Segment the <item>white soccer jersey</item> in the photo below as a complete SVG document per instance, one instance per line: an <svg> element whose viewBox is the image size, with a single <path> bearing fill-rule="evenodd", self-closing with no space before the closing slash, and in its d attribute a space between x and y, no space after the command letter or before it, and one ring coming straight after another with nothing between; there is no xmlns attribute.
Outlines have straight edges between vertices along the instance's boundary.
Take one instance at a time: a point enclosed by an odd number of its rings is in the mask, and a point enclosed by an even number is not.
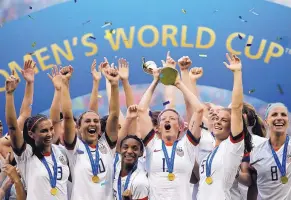
<svg viewBox="0 0 291 200"><path fill-rule="evenodd" d="M282 184L280 180L281 174L277 166L275 161L269 144L269 140L266 141L252 150L250 160L251 163L255 163L252 165L257 171L257 185L259 194L262 200L291 200L291 140L289 140L287 155L286 171L286 175L289 180L287 184ZM281 164L282 161L284 145L276 152Z"/></svg>
<svg viewBox="0 0 291 200"><path fill-rule="evenodd" d="M174 166L174 170L175 178L172 182L168 180L168 168L166 163L164 154L162 148L162 140L157 137L153 131L151 131L145 140L146 147L147 153L147 165L150 187L150 200L187 200L192 198L193 187L190 183L190 179L192 171L196 157L198 147L194 146L197 144L195 139L189 131L178 141L177 145ZM172 146L166 146L169 157L171 158Z"/></svg>
<svg viewBox="0 0 291 200"><path fill-rule="evenodd" d="M200 173L199 190L197 196L197 200L211 200L215 199L224 200L230 200L231 198L230 193L230 189L234 181L237 170L241 162L243 155L244 149L244 145L243 134L241 134L234 140L231 136L220 144L215 156L214 156L211 168L211 175L213 183L209 185L205 182L206 180L206 162L208 155L204 158L200 166L199 173Z"/></svg>
<svg viewBox="0 0 291 200"><path fill-rule="evenodd" d="M92 182L93 173L92 170L90 160L85 147L82 141L77 138L76 144L73 150L67 150L71 172L73 184L72 189L71 200L90 200L98 198L104 200L112 200L113 196L112 190L113 174L113 164L115 153L115 148L111 149L103 133L98 142L99 150L98 148L100 159L99 158L98 176L101 180L97 183ZM90 147L89 147L91 151L94 161L95 159L96 150Z"/></svg>
<svg viewBox="0 0 291 200"><path fill-rule="evenodd" d="M247 200L248 187L242 184L240 184L235 178L235 180L232 187L230 191L231 191L231 196L233 200ZM261 137L251 133L250 131L250 133L252 136L252 140L253 148L257 147L258 146L262 143L269 139L262 137Z"/></svg>
<svg viewBox="0 0 291 200"><path fill-rule="evenodd" d="M138 167L131 175L129 183L128 188L131 192L132 196L132 199L136 200L140 200L147 199L147 198L149 195L149 184L148 179L146 175L146 173L143 169ZM113 189L114 196L114 200L121 200L123 199L119 199L117 190L118 188L118 178L120 173L121 167L121 165L119 164L116 171L114 180ZM124 188L127 176L121 178L121 192L124 191Z"/></svg>
<svg viewBox="0 0 291 200"><path fill-rule="evenodd" d="M215 140L214 136L210 131L203 129L201 131L201 138L199 144L197 162L199 166L203 160L213 149L215 145ZM198 191L199 183L195 184L194 183L193 191L192 200L196 200L198 198L196 198Z"/></svg>
<svg viewBox="0 0 291 200"><path fill-rule="evenodd" d="M67 191L67 185L69 174L69 168L67 164L67 159L65 154L63 154L59 146L55 145L52 145L52 149L54 153L56 159L57 165L57 182L56 187L58 191L56 196L52 196L50 192L51 188L50 182L49 175L44 165L37 156L33 155L32 148L29 144L26 144L26 148L20 157L14 154L17 164L19 170L27 188L27 200L68 200ZM51 156L44 156L49 166L52 173L53 173L53 162Z"/></svg>

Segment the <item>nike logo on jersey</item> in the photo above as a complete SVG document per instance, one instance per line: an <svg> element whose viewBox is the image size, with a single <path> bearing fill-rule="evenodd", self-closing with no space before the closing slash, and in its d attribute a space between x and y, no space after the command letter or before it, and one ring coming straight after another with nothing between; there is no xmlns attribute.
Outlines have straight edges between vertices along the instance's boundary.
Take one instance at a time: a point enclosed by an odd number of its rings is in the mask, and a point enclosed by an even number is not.
<svg viewBox="0 0 291 200"><path fill-rule="evenodd" d="M154 152L158 152L162 150L162 149L159 150L155 149Z"/></svg>

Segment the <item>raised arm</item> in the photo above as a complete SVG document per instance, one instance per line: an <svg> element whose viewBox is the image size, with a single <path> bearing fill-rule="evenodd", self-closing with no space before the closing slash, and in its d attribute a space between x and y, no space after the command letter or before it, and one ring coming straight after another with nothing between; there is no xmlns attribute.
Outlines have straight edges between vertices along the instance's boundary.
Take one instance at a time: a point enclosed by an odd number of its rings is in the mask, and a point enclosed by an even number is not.
<svg viewBox="0 0 291 200"><path fill-rule="evenodd" d="M199 99L192 93L180 79L179 74L177 76L177 81L176 79L175 85L183 94L185 101L186 101L190 102L191 108L194 112L198 113L203 114L203 106Z"/></svg>
<svg viewBox="0 0 291 200"><path fill-rule="evenodd" d="M231 110L231 132L233 136L234 137L240 134L243 130L242 107L243 109L243 94L242 73L242 65L240 59L236 56L235 55L229 56L229 54L226 54L226 57L229 63L224 62L225 66L232 71L234 76L233 87L232 95Z"/></svg>
<svg viewBox="0 0 291 200"><path fill-rule="evenodd" d="M62 83L61 89L62 93L61 103L63 116L64 122L64 141L66 145L72 145L74 141L76 136L74 118L73 120L72 104L69 90L70 80L71 77L73 72L73 68L72 66L68 66L61 69Z"/></svg>
<svg viewBox="0 0 291 200"><path fill-rule="evenodd" d="M192 62L188 56L183 56L178 60L178 64L180 68L182 81L191 92L197 96L197 91L193 88L196 88L191 84L189 74L189 68L192 64ZM186 99L184 99L186 108L187 120L188 121L190 121L191 117L192 117L193 111L191 108L190 102L186 101Z"/></svg>
<svg viewBox="0 0 291 200"><path fill-rule="evenodd" d="M125 94L126 98L126 102L127 108L132 105L134 104L134 97L133 92L130 85L128 78L129 78L129 64L124 58L118 60L118 71L120 78L121 79Z"/></svg>
<svg viewBox="0 0 291 200"><path fill-rule="evenodd" d="M144 94L140 102L138 107L141 109L139 109L138 126L138 133L139 133L141 138L144 139L153 128L152 122L150 116L149 106L152 99L153 94L159 82L159 79L160 69L154 69L153 72L153 78L154 78L152 82Z"/></svg>
<svg viewBox="0 0 291 200"><path fill-rule="evenodd" d="M35 73L34 71L36 64L35 62L31 60L27 60L24 64L23 70L21 70L22 75L24 79L26 82L25 92L18 119L17 118L18 125L21 131L23 129L24 123L27 118L31 116L32 106L33 102L34 84L34 77Z"/></svg>
<svg viewBox="0 0 291 200"><path fill-rule="evenodd" d="M93 85L90 99L89 108L91 110L96 111L94 112L98 113L98 91L99 85L101 78L101 72L99 70L101 69L96 70L96 59L94 59L92 64L91 67L91 72L93 79Z"/></svg>
<svg viewBox="0 0 291 200"><path fill-rule="evenodd" d="M109 81L108 80L107 78L106 80L106 92L108 100L108 104L110 104L111 92L111 85ZM109 67L108 61L106 57L104 58L105 62L103 62L99 65L100 67L98 68L100 68L103 75L105 76L105 69ZM125 120L124 116L121 110L119 112L119 124L122 126Z"/></svg>
<svg viewBox="0 0 291 200"><path fill-rule="evenodd" d="M109 106L109 115L107 120L106 129L106 133L112 142L116 142L118 137L119 119L120 106L119 103L119 85L118 87L119 82L119 78L118 71L114 68L113 63L111 68L109 68L105 69L104 74L106 78L110 82L111 88L111 94Z"/></svg>
<svg viewBox="0 0 291 200"><path fill-rule="evenodd" d="M48 75L51 80L53 84L55 89L54 91L54 95L50 110L50 118L52 121L54 129L53 143L57 143L57 142L60 138L61 135L59 135L63 132L62 129L60 118L61 106L61 95L62 78L59 71L58 67L56 65L52 67L51 74L48 73Z"/></svg>
<svg viewBox="0 0 291 200"><path fill-rule="evenodd" d="M14 92L19 82L19 78L14 77L14 71L12 71L12 75L6 80L5 90L6 88L6 105L5 107L6 121L8 128L9 136L10 134L12 148L19 150L23 147L24 141L22 133L18 125L14 102Z"/></svg>
<svg viewBox="0 0 291 200"><path fill-rule="evenodd" d="M118 134L117 149L118 153L120 150L120 142L128 135L136 135L136 125L133 124L137 122L136 121L138 114L138 106L136 105L132 105L127 109L127 113L126 116L125 121Z"/></svg>

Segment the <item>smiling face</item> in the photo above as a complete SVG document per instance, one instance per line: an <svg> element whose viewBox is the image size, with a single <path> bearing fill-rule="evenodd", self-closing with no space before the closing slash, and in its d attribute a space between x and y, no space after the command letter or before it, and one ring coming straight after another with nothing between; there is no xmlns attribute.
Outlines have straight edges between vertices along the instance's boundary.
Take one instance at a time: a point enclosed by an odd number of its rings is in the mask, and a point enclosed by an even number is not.
<svg viewBox="0 0 291 200"><path fill-rule="evenodd" d="M142 156L141 144L137 140L132 138L127 138L129 139L124 140L121 146L121 149L122 163L127 166L133 166L138 160L138 158Z"/></svg>
<svg viewBox="0 0 291 200"><path fill-rule="evenodd" d="M54 132L53 126L50 120L46 119L45 119L38 122L37 123L34 127L32 131L29 131L29 136L34 139L36 147L47 147L51 146L53 138Z"/></svg>
<svg viewBox="0 0 291 200"><path fill-rule="evenodd" d="M78 131L79 131L83 140L89 144L92 144L97 142L101 127L100 123L100 119L99 115L93 112L88 112L84 114L83 114Z"/></svg>
<svg viewBox="0 0 291 200"><path fill-rule="evenodd" d="M287 133L287 130L289 125L288 121L289 121L288 115L288 111L286 107L282 105L280 106L276 106L272 108L271 109L268 114L266 121L269 128L271 134L273 133L277 134Z"/></svg>
<svg viewBox="0 0 291 200"><path fill-rule="evenodd" d="M217 114L217 116L214 122L213 133L217 139L221 140L225 140L230 134L231 132L231 128L230 130L231 125L230 123L231 117L230 112L224 109L220 109Z"/></svg>

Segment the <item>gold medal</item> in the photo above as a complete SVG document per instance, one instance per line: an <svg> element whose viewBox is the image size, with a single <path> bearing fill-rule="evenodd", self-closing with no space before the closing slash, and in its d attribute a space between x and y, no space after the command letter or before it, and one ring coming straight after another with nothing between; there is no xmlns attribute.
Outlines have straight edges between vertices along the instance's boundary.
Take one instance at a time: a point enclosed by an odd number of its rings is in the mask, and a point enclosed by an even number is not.
<svg viewBox="0 0 291 200"><path fill-rule="evenodd" d="M57 188L52 188L50 191L51 195L55 196L56 195L58 191Z"/></svg>
<svg viewBox="0 0 291 200"><path fill-rule="evenodd" d="M281 182L282 184L286 184L288 181L288 177L286 176L282 176L281 178Z"/></svg>
<svg viewBox="0 0 291 200"><path fill-rule="evenodd" d="M169 181L173 181L175 178L175 174L171 173L169 173L168 176Z"/></svg>
<svg viewBox="0 0 291 200"><path fill-rule="evenodd" d="M97 175L92 177L92 182L97 183L100 181L99 177Z"/></svg>
<svg viewBox="0 0 291 200"><path fill-rule="evenodd" d="M213 181L211 177L207 177L206 179L206 183L209 185L213 183Z"/></svg>
<svg viewBox="0 0 291 200"><path fill-rule="evenodd" d="M127 189L127 190L124 191L122 195L122 196L127 197L131 196L131 191Z"/></svg>

